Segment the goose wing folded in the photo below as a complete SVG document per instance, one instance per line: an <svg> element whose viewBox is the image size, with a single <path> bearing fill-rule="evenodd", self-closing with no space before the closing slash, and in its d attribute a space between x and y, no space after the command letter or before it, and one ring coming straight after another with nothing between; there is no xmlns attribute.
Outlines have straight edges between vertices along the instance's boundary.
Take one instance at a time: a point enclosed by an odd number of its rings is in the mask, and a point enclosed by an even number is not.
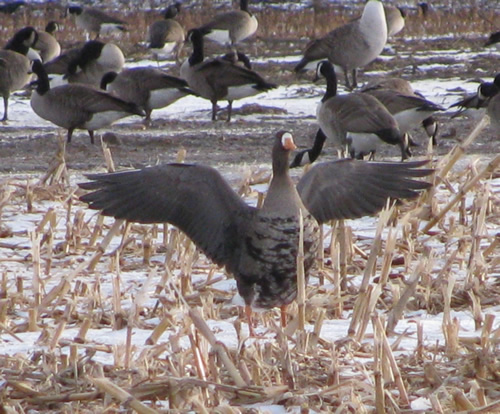
<svg viewBox="0 0 500 414"><path fill-rule="evenodd" d="M215 169L205 166L182 164L169 164L144 169L108 174L98 174L86 176L92 181L79 184L81 188L94 191L82 196L81 200L89 204L91 209L102 210L102 214L141 223L157 223L168 222L178 227L210 258L219 265L226 265L235 256L234 250L238 248L238 237L241 237L242 227L255 210L243 201Z"/></svg>
<svg viewBox="0 0 500 414"><path fill-rule="evenodd" d="M420 190L428 189L432 184L413 179L430 175L433 170L420 168L429 161L421 161L401 163L390 163L370 162L344 159L336 161L319 164L312 168L302 177L296 187L305 206L320 224L333 219L352 219L374 214L384 207L388 199L413 198L417 196Z"/></svg>

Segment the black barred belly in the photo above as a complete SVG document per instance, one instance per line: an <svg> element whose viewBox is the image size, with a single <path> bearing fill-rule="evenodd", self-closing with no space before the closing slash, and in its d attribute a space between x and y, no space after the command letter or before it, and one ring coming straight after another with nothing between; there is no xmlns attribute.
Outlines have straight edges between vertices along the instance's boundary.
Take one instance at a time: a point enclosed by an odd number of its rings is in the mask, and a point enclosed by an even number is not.
<svg viewBox="0 0 500 414"><path fill-rule="evenodd" d="M298 220L294 218L261 218L255 225L252 231L245 239L244 249L237 274L235 274L239 293L244 299L246 304L256 308L268 309L274 307L289 304L297 297L297 258L299 234ZM316 221L308 214L304 219L304 263L306 278L315 258L319 241L319 228Z"/></svg>

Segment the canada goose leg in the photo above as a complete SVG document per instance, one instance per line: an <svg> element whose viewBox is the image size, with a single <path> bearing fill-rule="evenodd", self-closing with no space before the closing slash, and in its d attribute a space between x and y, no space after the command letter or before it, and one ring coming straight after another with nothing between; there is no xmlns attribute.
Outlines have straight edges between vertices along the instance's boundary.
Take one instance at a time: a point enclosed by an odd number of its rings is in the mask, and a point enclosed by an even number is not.
<svg viewBox="0 0 500 414"><path fill-rule="evenodd" d="M281 325L283 329L287 326L287 315L286 311L287 309L287 305L282 305L280 306L281 312Z"/></svg>
<svg viewBox="0 0 500 414"><path fill-rule="evenodd" d="M349 78L348 70L344 69L344 73L346 89L351 90L353 89L350 83Z"/></svg>
<svg viewBox="0 0 500 414"><path fill-rule="evenodd" d="M90 139L91 144L94 144L95 143L94 136L94 131L90 130L88 130L88 132Z"/></svg>
<svg viewBox="0 0 500 414"><path fill-rule="evenodd" d="M72 138L72 133L73 135L74 128L69 128L68 130L67 139L67 143L70 143Z"/></svg>
<svg viewBox="0 0 500 414"><path fill-rule="evenodd" d="M8 120L8 97L4 96L3 98L4 104L4 113L3 117L1 121L3 122Z"/></svg>
<svg viewBox="0 0 500 414"><path fill-rule="evenodd" d="M230 100L228 102L228 113L227 122L230 122L231 118L232 110L232 102L234 101Z"/></svg>
<svg viewBox="0 0 500 414"><path fill-rule="evenodd" d="M252 311L251 306L247 305L245 307L245 313L247 320L249 329L249 333L250 337L256 337L255 332L253 328Z"/></svg>
<svg viewBox="0 0 500 414"><path fill-rule="evenodd" d="M353 89L357 87L357 70L355 67L352 71L352 81L353 79L352 85L352 89Z"/></svg>
<svg viewBox="0 0 500 414"><path fill-rule="evenodd" d="M216 121L217 105L217 101L215 100L214 100L210 102L212 102L212 121Z"/></svg>

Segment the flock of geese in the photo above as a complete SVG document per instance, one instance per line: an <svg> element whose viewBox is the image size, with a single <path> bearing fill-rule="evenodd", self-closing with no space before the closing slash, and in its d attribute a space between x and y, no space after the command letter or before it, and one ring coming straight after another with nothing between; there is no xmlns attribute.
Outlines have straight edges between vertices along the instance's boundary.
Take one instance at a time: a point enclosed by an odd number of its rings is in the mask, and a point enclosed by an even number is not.
<svg viewBox="0 0 500 414"><path fill-rule="evenodd" d="M383 6L379 0L368 0L360 17L311 42L294 70L298 73L311 68L326 81L326 90L317 108L318 130L313 148L299 153L290 161L290 154L296 149L291 132L282 130L276 133L272 153L273 176L263 205L258 209L245 203L214 168L198 165L172 164L109 174L93 174L79 187L90 191L80 199L105 215L142 223L172 223L186 233L208 257L234 275L239 293L244 300L252 334L251 308L282 307L282 324L286 323L285 307L297 296L297 260L299 237L303 236L305 274L307 279L319 245L319 225L334 219L351 219L373 214L382 209L389 199L411 199L431 185L421 179L432 174L425 161L388 163L358 160L374 153L381 142L399 146L402 160L409 157L410 131L421 124L433 139L438 127L431 114L445 109L415 92L406 80L391 77L345 94L337 94L337 72L344 74L346 87L351 90L357 86L357 69L373 61L386 45L387 37L402 29L405 14L397 7ZM228 122L231 118L232 102L277 87L253 70L249 58L237 49L238 43L256 33L259 24L248 8L248 0L241 0L240 9L221 14L186 34L175 18L180 9L178 2L166 9L163 19L150 26L148 41L151 52L158 58L169 56L179 60L181 49L187 39L192 45L191 55L180 65L180 77L171 76L158 68L142 67L123 69L125 58L116 45L98 40L101 35L113 30L126 30L126 23L95 9L73 6L68 9L76 24L94 38L80 47L61 54L53 35L58 25L52 21L42 33L29 26L19 30L0 52L0 88L4 101L4 121L8 121L8 95L30 83L32 71L37 76L30 104L37 115L67 130L67 143L76 129L86 129L93 144L94 132L126 116L137 115L150 122L152 110L166 106L189 94L208 99L212 105L212 121L217 120L218 101L228 101ZM492 82L481 84L477 94L455 104L460 107L486 107L496 128L500 131L500 74ZM326 140L351 158L317 164L306 172L296 186L289 175L289 168L314 162L318 157ZM204 53L205 38L228 47L225 55L208 59ZM499 41L492 35L489 42Z"/></svg>

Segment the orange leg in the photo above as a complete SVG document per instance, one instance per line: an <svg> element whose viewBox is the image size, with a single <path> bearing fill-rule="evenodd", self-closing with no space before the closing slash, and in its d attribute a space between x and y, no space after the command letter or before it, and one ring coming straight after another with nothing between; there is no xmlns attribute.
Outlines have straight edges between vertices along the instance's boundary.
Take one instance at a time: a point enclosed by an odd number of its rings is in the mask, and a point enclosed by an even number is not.
<svg viewBox="0 0 500 414"><path fill-rule="evenodd" d="M287 315L286 313L287 305L281 305L280 310L281 308L281 322L282 328L285 328L287 325Z"/></svg>
<svg viewBox="0 0 500 414"><path fill-rule="evenodd" d="M245 307L245 313L247 318L249 330L250 337L254 337L256 336L253 328L252 311L251 306L247 305Z"/></svg>

